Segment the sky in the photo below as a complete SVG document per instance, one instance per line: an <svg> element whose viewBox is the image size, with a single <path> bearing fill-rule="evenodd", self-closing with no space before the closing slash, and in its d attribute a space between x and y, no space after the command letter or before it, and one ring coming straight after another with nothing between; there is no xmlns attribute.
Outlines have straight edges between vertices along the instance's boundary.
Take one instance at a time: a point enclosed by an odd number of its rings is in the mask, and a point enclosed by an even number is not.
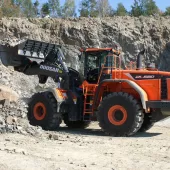
<svg viewBox="0 0 170 170"><path fill-rule="evenodd" d="M134 0L109 0L110 4L113 8L114 9L118 8L117 7L117 4L121 2L122 4L123 2L123 4L128 11L131 10L131 5L133 4ZM155 0L156 3L159 8L163 11L165 11L166 7L170 6L170 0ZM78 11L79 5L81 1L82 0L75 0L77 8L76 11ZM48 1L49 0L39 0L40 4L41 4ZM60 0L61 5L63 5L65 1L66 0ZM34 3L35 0L33 0Z"/></svg>

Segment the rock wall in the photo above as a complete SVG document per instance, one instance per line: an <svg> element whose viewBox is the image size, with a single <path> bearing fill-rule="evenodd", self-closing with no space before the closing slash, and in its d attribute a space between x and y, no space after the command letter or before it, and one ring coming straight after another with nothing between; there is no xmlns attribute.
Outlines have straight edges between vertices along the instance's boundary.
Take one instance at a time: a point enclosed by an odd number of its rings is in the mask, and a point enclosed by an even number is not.
<svg viewBox="0 0 170 170"><path fill-rule="evenodd" d="M161 56L166 44L170 41L170 17L142 17L144 16L138 18L126 16L127 17L98 18L93 18L51 19L35 19L13 18L2 18L0 21L0 43L2 43L16 39L29 38L53 43L62 44L67 60L67 64L77 69L81 68L80 67L77 56L79 52L79 48L84 47L110 47L114 46L114 42L118 43L121 47L125 57L126 61L133 60L138 52L138 51L143 49L145 46L147 50L147 57L152 61L158 63L158 59ZM170 53L168 53L167 58Z"/></svg>

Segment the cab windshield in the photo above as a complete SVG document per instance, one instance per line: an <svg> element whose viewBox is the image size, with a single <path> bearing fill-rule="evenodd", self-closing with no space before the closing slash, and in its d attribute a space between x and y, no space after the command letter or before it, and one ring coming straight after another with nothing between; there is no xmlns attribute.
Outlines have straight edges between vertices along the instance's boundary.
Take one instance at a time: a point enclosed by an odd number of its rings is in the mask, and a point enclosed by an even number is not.
<svg viewBox="0 0 170 170"><path fill-rule="evenodd" d="M104 52L99 52L93 53L95 52L91 53L87 53L86 60L85 58L86 68L87 70L100 69L102 65L103 63L104 65L104 58L107 56L108 52L108 51L102 51Z"/></svg>
<svg viewBox="0 0 170 170"><path fill-rule="evenodd" d="M126 68L124 59L123 58L121 55L117 56L118 55L113 55L113 52L111 51L107 51L107 50L105 51L99 51L85 52L84 61L84 76L86 77L88 74L89 73L91 74L93 72L98 73L96 72L100 73L103 64L107 69L109 67L115 69L124 69Z"/></svg>

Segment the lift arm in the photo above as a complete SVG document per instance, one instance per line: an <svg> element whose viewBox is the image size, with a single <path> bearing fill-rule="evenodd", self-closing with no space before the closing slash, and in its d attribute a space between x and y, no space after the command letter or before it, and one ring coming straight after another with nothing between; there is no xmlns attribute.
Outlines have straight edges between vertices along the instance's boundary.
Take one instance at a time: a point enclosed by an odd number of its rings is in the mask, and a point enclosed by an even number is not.
<svg viewBox="0 0 170 170"><path fill-rule="evenodd" d="M55 82L59 82L59 77L62 78L63 84L65 84L65 89L68 89L69 85L69 71L64 61L63 61L65 58L61 49L61 46L54 44L31 40L27 40L13 47L8 45L1 45L0 49L1 55L0 53L2 63L6 66L13 66L15 71L21 72L27 75L38 75L40 84L41 83L45 83L46 82L48 77L52 77Z"/></svg>

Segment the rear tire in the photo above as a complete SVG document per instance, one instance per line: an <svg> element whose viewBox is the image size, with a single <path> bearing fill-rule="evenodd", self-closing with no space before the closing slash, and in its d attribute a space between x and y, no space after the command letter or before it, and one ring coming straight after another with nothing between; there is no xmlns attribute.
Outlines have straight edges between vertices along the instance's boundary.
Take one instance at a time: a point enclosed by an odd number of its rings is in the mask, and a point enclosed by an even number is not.
<svg viewBox="0 0 170 170"><path fill-rule="evenodd" d="M59 128L62 118L61 120L61 116L58 112L57 114L57 102L52 93L50 92L40 92L42 93L37 93L33 95L28 105L28 114L27 114L30 124L34 126L40 126L45 130L55 130L55 129Z"/></svg>
<svg viewBox="0 0 170 170"><path fill-rule="evenodd" d="M126 93L120 92L116 93L116 92L106 96L101 103L98 110L97 117L99 122L99 126L108 134L115 136L129 136L133 135L141 128L143 121L143 119L144 115L143 110L140 105L134 97Z"/></svg>

